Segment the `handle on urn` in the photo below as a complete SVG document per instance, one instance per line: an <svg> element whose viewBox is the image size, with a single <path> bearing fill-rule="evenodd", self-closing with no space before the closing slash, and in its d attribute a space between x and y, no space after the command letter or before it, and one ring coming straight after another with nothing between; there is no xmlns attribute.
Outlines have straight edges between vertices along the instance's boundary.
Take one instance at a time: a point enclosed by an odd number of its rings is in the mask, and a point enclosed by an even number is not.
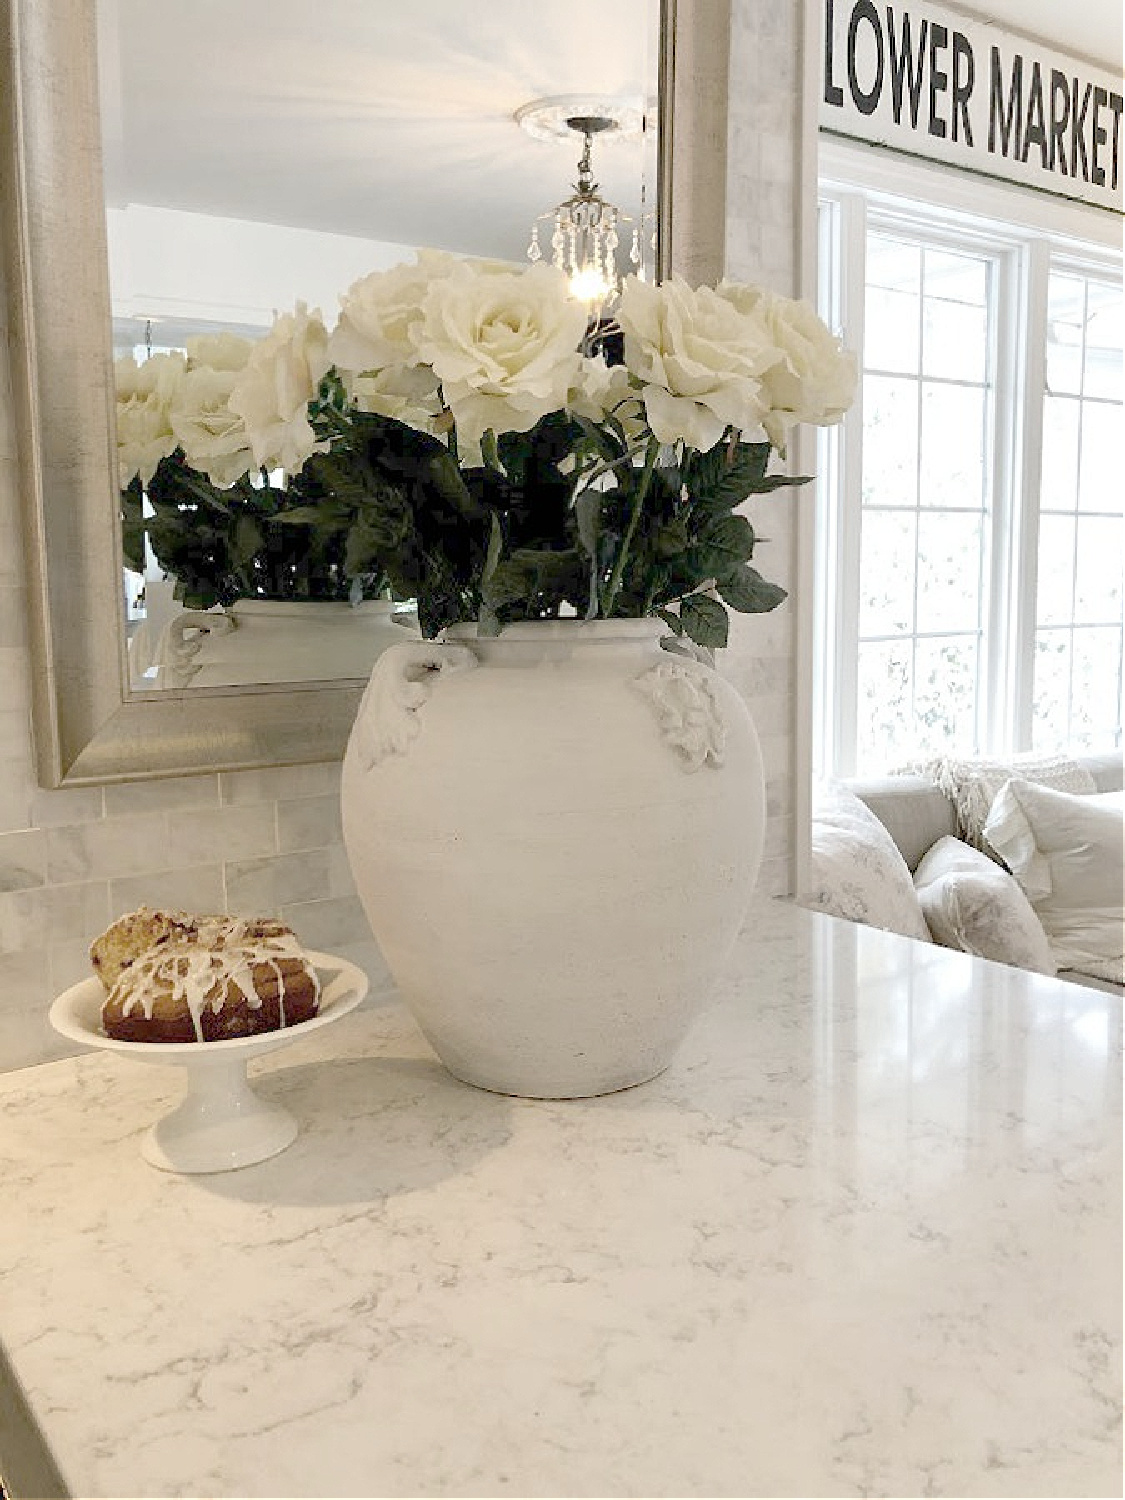
<svg viewBox="0 0 1125 1500"><path fill-rule="evenodd" d="M168 623L163 632L155 654L159 672L159 686L176 688L188 686L201 667L196 658L204 642L210 638L223 636L236 629L237 623L233 615L225 611L184 610L176 614Z"/></svg>
<svg viewBox="0 0 1125 1500"><path fill-rule="evenodd" d="M392 754L404 754L420 730L420 711L428 700L441 674L471 669L477 666L477 658L468 647L429 641L409 641L395 644L387 648L378 659L362 699L356 723L354 743L363 768L368 771Z"/></svg>

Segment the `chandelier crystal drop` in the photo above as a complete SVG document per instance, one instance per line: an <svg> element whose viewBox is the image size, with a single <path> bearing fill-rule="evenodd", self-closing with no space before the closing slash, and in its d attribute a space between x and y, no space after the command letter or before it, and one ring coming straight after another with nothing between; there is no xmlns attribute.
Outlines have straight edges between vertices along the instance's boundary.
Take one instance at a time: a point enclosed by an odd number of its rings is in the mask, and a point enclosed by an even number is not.
<svg viewBox="0 0 1125 1500"><path fill-rule="evenodd" d="M532 228L527 254L533 264L545 257L538 226L546 221L552 224L550 248L552 262L569 276L572 294L595 312L615 299L620 290L621 278L617 263L620 225L632 221L601 195L593 175L592 150L594 135L618 129L618 122L610 116L576 114L566 119L567 128L583 136L583 149L578 164L578 177L572 195L550 212L540 216ZM638 231L634 230L629 258L634 267L640 263L641 256Z"/></svg>

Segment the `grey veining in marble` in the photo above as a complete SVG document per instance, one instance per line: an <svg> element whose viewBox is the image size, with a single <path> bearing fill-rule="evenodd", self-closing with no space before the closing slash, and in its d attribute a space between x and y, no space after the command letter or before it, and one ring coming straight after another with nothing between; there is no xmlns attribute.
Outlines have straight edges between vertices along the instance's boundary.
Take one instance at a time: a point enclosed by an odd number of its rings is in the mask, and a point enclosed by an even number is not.
<svg viewBox="0 0 1125 1500"><path fill-rule="evenodd" d="M302 1135L283 1156L240 1172L206 1178L166 1177L140 1159L139 1136L175 1097L175 1074L99 1053L0 1077L0 1337L65 1478L76 1495L531 1495L1099 1495L1120 1494L1121 1014L1118 999L770 902L757 907L724 984L669 1072L649 1085L595 1101L534 1104L475 1091L448 1078L398 1006L360 1011L261 1064L259 1088L297 1113Z"/></svg>

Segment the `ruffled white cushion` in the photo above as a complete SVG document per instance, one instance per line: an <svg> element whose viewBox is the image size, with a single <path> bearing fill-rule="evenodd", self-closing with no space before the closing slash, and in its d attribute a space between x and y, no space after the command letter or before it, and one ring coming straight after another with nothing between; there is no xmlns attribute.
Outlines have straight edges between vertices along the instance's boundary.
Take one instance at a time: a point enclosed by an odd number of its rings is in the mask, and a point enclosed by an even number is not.
<svg viewBox="0 0 1125 1500"><path fill-rule="evenodd" d="M1045 930L1015 878L987 855L949 835L938 840L921 860L913 878L921 908L933 939L939 944L1011 966L1052 975L1057 970Z"/></svg>
<svg viewBox="0 0 1125 1500"><path fill-rule="evenodd" d="M928 942L930 938L906 861L883 824L852 792L834 782L819 787L813 806L812 829L811 889L802 904L851 920Z"/></svg>
<svg viewBox="0 0 1125 1500"><path fill-rule="evenodd" d="M1125 792L1076 795L1013 778L999 791L984 827L984 837L1004 860L1029 899L1046 932L1057 967L1125 983Z"/></svg>

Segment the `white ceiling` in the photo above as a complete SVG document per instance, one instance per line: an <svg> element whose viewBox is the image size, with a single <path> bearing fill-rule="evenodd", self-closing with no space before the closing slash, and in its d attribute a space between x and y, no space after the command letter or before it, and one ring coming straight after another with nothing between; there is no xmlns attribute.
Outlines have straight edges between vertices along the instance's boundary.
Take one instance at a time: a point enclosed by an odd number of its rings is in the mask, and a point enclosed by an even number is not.
<svg viewBox="0 0 1125 1500"><path fill-rule="evenodd" d="M111 206L139 203L518 259L525 253L531 221L570 193L582 141L534 141L513 120L515 110L536 97L581 94L655 103L657 0L282 0L98 0L107 194ZM629 213L638 211L642 143L603 137L595 145L594 168L604 193Z"/></svg>
<svg viewBox="0 0 1125 1500"><path fill-rule="evenodd" d="M1121 0L988 0L981 4L958 4L954 1L954 8L988 19L1009 30L1047 42L1059 49L1090 60L1111 71L1121 72L1123 60L1123 11Z"/></svg>
<svg viewBox="0 0 1125 1500"><path fill-rule="evenodd" d="M513 121L514 110L534 97L576 93L655 101L657 0L129 0L98 0L107 196L114 207L132 202L521 260L532 219L566 196L574 179L580 141L534 142ZM1122 51L1121 0L990 0L961 9L1120 70ZM652 131L645 146L602 137L595 149L595 170L605 194L636 216L643 151L655 152Z"/></svg>

